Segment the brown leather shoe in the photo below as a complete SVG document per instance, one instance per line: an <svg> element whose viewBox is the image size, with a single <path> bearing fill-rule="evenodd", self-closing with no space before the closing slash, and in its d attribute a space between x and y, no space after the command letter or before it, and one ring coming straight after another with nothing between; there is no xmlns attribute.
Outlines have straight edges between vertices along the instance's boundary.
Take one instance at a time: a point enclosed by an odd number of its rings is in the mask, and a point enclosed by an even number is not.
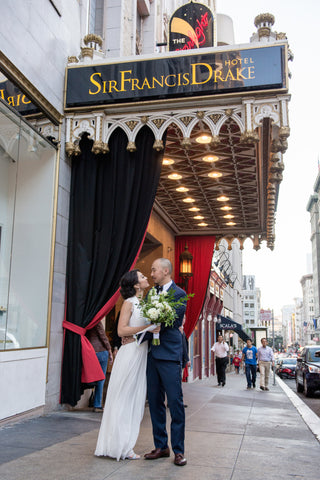
<svg viewBox="0 0 320 480"><path fill-rule="evenodd" d="M175 455L174 464L178 466L183 466L187 464L187 462L186 458L184 458L183 454L179 453L178 453L176 454Z"/></svg>
<svg viewBox="0 0 320 480"><path fill-rule="evenodd" d="M151 452L144 455L145 459L151 460L160 458L164 457L168 457L170 456L170 452L169 448L163 449L157 448L151 451Z"/></svg>

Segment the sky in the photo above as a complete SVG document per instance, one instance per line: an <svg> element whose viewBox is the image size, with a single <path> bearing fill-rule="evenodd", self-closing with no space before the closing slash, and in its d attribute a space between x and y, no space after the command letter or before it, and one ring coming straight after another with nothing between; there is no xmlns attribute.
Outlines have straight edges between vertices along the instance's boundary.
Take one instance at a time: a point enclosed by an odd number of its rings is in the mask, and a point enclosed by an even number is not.
<svg viewBox="0 0 320 480"><path fill-rule="evenodd" d="M275 17L274 31L286 33L290 48L294 55L294 61L288 63L292 76L289 82L289 92L292 96L289 105L289 118L291 133L288 139L288 149L284 155L285 168L279 194L275 230L276 236L275 247L273 252L264 245L257 251L253 250L251 240L246 240L243 252L243 274L256 275L256 287L261 288L261 309L273 309L276 315L280 314L282 306L293 304L295 297L302 297L301 276L312 272L307 266L307 254L311 254L311 240L310 215L306 208L310 196L313 192L313 188L318 172L320 125L318 114L320 110L319 99L320 68L319 55L319 34L320 4L319 0L241 0L217 0L217 12L229 15L233 20L236 44L248 43L253 32L255 32L254 17L261 13L271 12Z"/></svg>

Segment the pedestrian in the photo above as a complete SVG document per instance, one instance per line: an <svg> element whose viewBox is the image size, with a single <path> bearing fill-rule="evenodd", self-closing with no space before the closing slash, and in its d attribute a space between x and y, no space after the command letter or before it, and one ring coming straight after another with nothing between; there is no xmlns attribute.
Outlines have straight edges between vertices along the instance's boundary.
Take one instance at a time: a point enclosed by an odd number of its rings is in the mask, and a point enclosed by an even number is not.
<svg viewBox="0 0 320 480"><path fill-rule="evenodd" d="M257 361L257 348L253 345L251 340L247 338L247 344L242 351L242 362L245 361L245 370L247 382L247 389L251 389L251 387L255 388L256 384Z"/></svg>
<svg viewBox="0 0 320 480"><path fill-rule="evenodd" d="M224 340L222 335L218 335L218 341L213 345L211 349L215 354L216 369L218 385L216 386L225 386L226 380L226 369L228 362L228 356L229 346Z"/></svg>
<svg viewBox="0 0 320 480"><path fill-rule="evenodd" d="M113 358L111 346L108 338L106 335L103 325L102 325L101 320L96 326L89 330L86 335L93 347L96 353L97 358L103 371L104 375L106 375L108 360L111 364L113 362ZM98 381L96 385L94 390L93 407L93 412L102 412L103 410L102 404L103 390L105 379Z"/></svg>
<svg viewBox="0 0 320 480"><path fill-rule="evenodd" d="M266 337L261 339L262 346L258 350L258 362L260 374L260 389L265 391L269 390L268 386L270 370L271 364L274 368L274 357L273 350L267 345L267 341Z"/></svg>
<svg viewBox="0 0 320 480"><path fill-rule="evenodd" d="M236 350L236 353L233 359L233 364L235 369L235 373L238 374L239 374L239 371L242 358L240 354L239 350Z"/></svg>

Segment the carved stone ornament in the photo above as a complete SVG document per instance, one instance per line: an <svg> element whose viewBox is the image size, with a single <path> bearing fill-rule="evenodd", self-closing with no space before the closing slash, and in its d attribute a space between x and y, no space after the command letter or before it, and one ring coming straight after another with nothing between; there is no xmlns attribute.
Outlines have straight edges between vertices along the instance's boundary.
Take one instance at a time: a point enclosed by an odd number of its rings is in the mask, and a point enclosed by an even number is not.
<svg viewBox="0 0 320 480"><path fill-rule="evenodd" d="M287 40L287 36L286 33L282 32L277 32L276 35L276 40Z"/></svg>
<svg viewBox="0 0 320 480"><path fill-rule="evenodd" d="M231 117L233 113L233 109L230 108L225 110L225 114L227 117Z"/></svg>
<svg viewBox="0 0 320 480"><path fill-rule="evenodd" d="M100 154L100 153L104 154L109 152L109 145L101 141L94 141L91 152L95 154Z"/></svg>
<svg viewBox="0 0 320 480"><path fill-rule="evenodd" d="M257 28L262 25L265 24L274 25L275 19L274 15L273 15L269 13L264 13L257 15L254 20L254 23Z"/></svg>
<svg viewBox="0 0 320 480"><path fill-rule="evenodd" d="M198 119L203 119L205 115L205 112L201 111L198 111L196 115Z"/></svg>
<svg viewBox="0 0 320 480"><path fill-rule="evenodd" d="M131 121L127 121L125 122L128 127L132 132L138 123L138 121L132 120Z"/></svg>
<svg viewBox="0 0 320 480"><path fill-rule="evenodd" d="M132 153L136 151L137 149L135 143L136 142L129 141L127 145L126 150Z"/></svg>
<svg viewBox="0 0 320 480"><path fill-rule="evenodd" d="M249 131L247 130L241 134L240 141L242 143L247 144L251 144L258 143L259 141L259 135L257 132L253 131Z"/></svg>
<svg viewBox="0 0 320 480"><path fill-rule="evenodd" d="M213 137L212 135L212 139L210 143L210 144L213 148L221 143L221 141L218 135L214 135Z"/></svg>
<svg viewBox="0 0 320 480"><path fill-rule="evenodd" d="M142 116L141 119L141 123L143 124L147 124L148 120L149 120L149 116Z"/></svg>
<svg viewBox="0 0 320 480"><path fill-rule="evenodd" d="M187 150L192 146L191 141L189 137L184 137L182 141L181 142L181 146Z"/></svg>
<svg viewBox="0 0 320 480"><path fill-rule="evenodd" d="M214 124L218 124L217 123L220 119L222 116L222 114L211 114L213 115L209 115L209 117L213 122Z"/></svg>
<svg viewBox="0 0 320 480"><path fill-rule="evenodd" d="M160 150L161 152L164 148L163 141L160 139L157 140L156 139L153 145L153 149L159 152Z"/></svg>
<svg viewBox="0 0 320 480"><path fill-rule="evenodd" d="M78 57L74 56L69 56L68 59L68 63L78 63L79 61Z"/></svg>
<svg viewBox="0 0 320 480"><path fill-rule="evenodd" d="M279 133L279 137L282 138L288 138L290 135L290 127L286 126L282 126L281 128L280 126Z"/></svg>
<svg viewBox="0 0 320 480"><path fill-rule="evenodd" d="M181 117L180 119L182 122L186 127L190 124L193 119L193 117L189 116L183 116L185 117Z"/></svg>
<svg viewBox="0 0 320 480"><path fill-rule="evenodd" d="M158 119L153 119L152 121L157 128L160 129L163 124L165 121L165 119L161 118L156 118Z"/></svg>
<svg viewBox="0 0 320 480"><path fill-rule="evenodd" d="M90 47L81 47L81 55L82 57L86 57L93 58L93 55L94 49Z"/></svg>
<svg viewBox="0 0 320 480"><path fill-rule="evenodd" d="M65 147L68 157L71 157L72 155L76 156L80 155L81 151L79 145L75 143L69 142L67 142Z"/></svg>
<svg viewBox="0 0 320 480"><path fill-rule="evenodd" d="M102 39L99 35L93 34L92 33L87 35L86 35L83 40L83 41L86 46L92 44L96 44L100 46L101 49L102 45Z"/></svg>

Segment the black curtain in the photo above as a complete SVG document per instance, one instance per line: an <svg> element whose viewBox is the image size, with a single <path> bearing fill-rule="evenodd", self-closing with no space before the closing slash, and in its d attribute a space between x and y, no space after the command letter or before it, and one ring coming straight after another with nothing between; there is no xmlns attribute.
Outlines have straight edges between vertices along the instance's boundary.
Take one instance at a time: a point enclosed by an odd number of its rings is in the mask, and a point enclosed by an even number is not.
<svg viewBox="0 0 320 480"><path fill-rule="evenodd" d="M136 138L136 152L131 153L126 150L128 140L126 134L119 127L112 135L109 143L110 153L96 155L91 152L92 141L84 136L80 143L81 154L72 160L72 170L70 200L69 240L68 247L66 293L66 321L83 328L87 327L93 319L118 289L121 276L131 268L143 240L154 201L161 171L162 155L153 149L154 135L148 127L143 127ZM89 386L81 383L81 370L82 360L80 335L65 328L64 346L62 367L61 402L75 406L85 388Z"/></svg>

